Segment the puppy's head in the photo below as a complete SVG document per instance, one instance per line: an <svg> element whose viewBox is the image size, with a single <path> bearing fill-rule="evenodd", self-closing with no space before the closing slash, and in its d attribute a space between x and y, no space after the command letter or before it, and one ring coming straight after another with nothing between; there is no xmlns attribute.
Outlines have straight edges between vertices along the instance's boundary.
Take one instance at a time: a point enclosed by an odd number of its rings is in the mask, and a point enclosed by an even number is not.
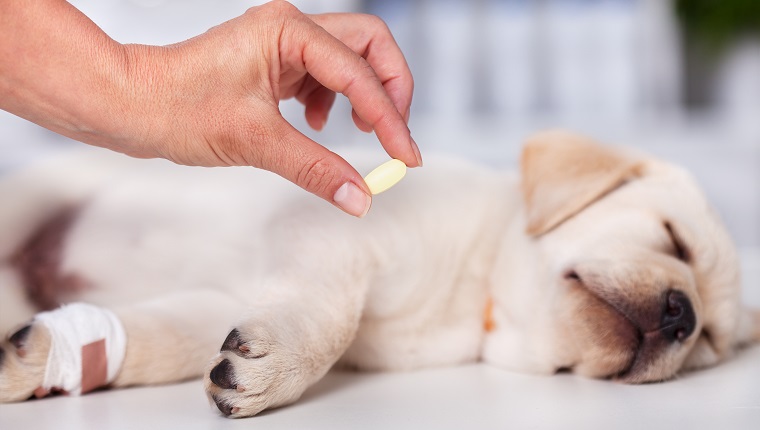
<svg viewBox="0 0 760 430"><path fill-rule="evenodd" d="M584 137L564 132L546 132L533 137L526 146L522 158L522 189L526 205L527 228L549 270L547 304L551 314L547 324L555 345L552 360L557 365L587 376L610 377L632 383L664 380L673 377L679 370L712 365L727 357L738 345L760 339L760 317L740 305L740 268L735 248L727 232L692 178L682 169L661 161L598 144Z"/></svg>

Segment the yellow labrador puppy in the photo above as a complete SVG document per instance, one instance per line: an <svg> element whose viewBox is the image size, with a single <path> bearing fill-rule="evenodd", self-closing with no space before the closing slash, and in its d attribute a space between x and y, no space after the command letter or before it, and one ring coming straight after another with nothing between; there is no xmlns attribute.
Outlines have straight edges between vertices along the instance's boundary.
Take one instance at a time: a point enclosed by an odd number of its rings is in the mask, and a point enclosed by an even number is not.
<svg viewBox="0 0 760 430"><path fill-rule="evenodd" d="M740 305L739 263L733 243L691 176L681 168L640 154L598 144L585 137L563 132L547 132L529 139L522 155L521 176L453 160L433 160L375 201L375 208L363 219L353 219L270 174L246 168L200 170L101 154L46 164L0 181L2 325L10 328L43 309L30 323L15 326L0 349L0 401L9 402L61 391L76 394L102 386L118 387L172 382L203 376L207 393L225 416L242 417L293 402L336 363L361 369L409 369L481 361L507 369L548 374L562 370L632 383L667 380L683 370L718 364L740 345L760 338L760 318Z"/></svg>

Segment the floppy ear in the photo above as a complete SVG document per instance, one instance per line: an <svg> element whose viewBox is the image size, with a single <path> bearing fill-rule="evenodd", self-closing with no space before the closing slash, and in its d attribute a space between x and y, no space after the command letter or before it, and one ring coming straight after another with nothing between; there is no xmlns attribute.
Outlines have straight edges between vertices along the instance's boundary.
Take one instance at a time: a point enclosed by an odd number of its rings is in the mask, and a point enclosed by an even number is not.
<svg viewBox="0 0 760 430"><path fill-rule="evenodd" d="M639 174L641 162L617 149L600 145L591 139L577 134L561 131L550 131L540 133L530 138L524 147L521 160L522 182L522 190L527 210L527 233L536 237L548 232L604 195Z"/></svg>

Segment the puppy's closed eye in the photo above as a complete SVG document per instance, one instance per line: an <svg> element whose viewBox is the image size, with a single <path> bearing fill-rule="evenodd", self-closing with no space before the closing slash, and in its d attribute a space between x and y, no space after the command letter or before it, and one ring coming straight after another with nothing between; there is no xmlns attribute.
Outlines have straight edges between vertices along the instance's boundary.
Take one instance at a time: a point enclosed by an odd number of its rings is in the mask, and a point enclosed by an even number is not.
<svg viewBox="0 0 760 430"><path fill-rule="evenodd" d="M685 244L682 238L674 228L671 222L665 220L664 226L670 238L673 245L672 254L673 255L680 260L686 263L690 263L691 257L688 247Z"/></svg>

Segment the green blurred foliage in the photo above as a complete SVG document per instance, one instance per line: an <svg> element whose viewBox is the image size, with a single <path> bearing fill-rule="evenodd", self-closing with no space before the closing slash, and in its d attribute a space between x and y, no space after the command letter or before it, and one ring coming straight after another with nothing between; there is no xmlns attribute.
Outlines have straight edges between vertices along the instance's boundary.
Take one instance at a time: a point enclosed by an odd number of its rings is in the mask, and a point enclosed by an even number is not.
<svg viewBox="0 0 760 430"><path fill-rule="evenodd" d="M737 37L748 34L760 35L760 0L676 0L675 5L677 14L688 37L699 43L704 43L714 48L719 48L732 41Z"/></svg>

